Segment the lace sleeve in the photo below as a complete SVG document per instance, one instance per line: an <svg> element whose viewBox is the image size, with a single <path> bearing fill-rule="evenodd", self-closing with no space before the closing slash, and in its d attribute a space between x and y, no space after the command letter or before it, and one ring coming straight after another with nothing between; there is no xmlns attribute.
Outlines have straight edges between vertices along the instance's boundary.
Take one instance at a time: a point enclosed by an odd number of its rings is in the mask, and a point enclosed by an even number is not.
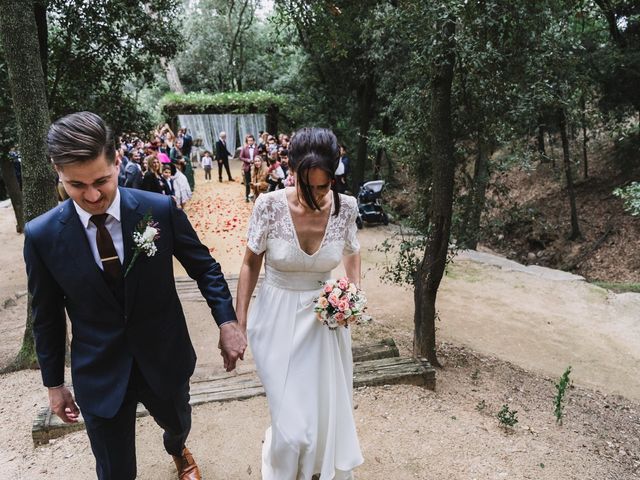
<svg viewBox="0 0 640 480"><path fill-rule="evenodd" d="M351 197L343 197L344 201L343 203L344 213L347 215L345 227L345 244L343 252L344 255L350 255L359 252L360 246L357 236L357 228L356 221L358 213L358 207L355 198Z"/></svg>
<svg viewBox="0 0 640 480"><path fill-rule="evenodd" d="M262 254L266 249L267 236L268 232L269 218L267 212L267 195L260 195L256 200L249 223L247 238L247 247L257 255Z"/></svg>

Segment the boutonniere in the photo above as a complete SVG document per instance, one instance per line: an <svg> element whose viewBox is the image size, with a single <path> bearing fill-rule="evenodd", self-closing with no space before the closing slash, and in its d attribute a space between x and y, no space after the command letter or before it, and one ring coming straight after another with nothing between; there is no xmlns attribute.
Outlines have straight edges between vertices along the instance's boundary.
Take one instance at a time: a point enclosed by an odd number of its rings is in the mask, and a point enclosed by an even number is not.
<svg viewBox="0 0 640 480"><path fill-rule="evenodd" d="M140 222L137 227L137 229L133 234L133 238L135 246L133 256L124 274L125 278L133 266L140 253L145 253L147 257L153 257L157 252L157 248L154 241L160 238L160 230L157 222L154 221L150 213L147 213Z"/></svg>

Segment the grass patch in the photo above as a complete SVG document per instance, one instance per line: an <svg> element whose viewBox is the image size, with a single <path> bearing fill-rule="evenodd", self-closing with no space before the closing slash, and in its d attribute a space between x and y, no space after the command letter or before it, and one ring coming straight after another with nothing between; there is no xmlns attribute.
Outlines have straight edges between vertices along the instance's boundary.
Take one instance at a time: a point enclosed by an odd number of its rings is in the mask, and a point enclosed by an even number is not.
<svg viewBox="0 0 640 480"><path fill-rule="evenodd" d="M593 284L605 289L610 290L616 293L625 293L627 292L640 293L640 283L626 283L612 282L594 281Z"/></svg>

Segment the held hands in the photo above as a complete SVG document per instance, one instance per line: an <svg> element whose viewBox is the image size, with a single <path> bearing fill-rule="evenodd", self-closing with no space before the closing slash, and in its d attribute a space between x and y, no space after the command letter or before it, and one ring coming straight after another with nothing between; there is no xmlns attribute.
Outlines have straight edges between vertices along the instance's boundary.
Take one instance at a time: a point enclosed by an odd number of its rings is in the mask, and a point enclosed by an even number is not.
<svg viewBox="0 0 640 480"><path fill-rule="evenodd" d="M77 423L80 411L74 400L73 396L66 386L54 388L48 388L49 402L50 408L64 423Z"/></svg>
<svg viewBox="0 0 640 480"><path fill-rule="evenodd" d="M227 372L234 370L238 359L243 360L244 358L244 354L247 344L245 331L240 326L237 322L230 322L220 326L220 338L218 347L221 351L224 367Z"/></svg>

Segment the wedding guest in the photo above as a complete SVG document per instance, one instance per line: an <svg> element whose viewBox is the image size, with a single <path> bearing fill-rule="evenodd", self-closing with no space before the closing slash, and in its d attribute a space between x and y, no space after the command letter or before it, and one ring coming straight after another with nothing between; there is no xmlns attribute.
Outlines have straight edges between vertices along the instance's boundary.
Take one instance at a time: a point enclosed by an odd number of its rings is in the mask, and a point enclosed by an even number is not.
<svg viewBox="0 0 640 480"><path fill-rule="evenodd" d="M187 179L183 172L186 167L186 162L182 159L176 166L176 170L173 179L174 196L178 207L183 209L187 203L192 197L192 192Z"/></svg>
<svg viewBox="0 0 640 480"><path fill-rule="evenodd" d="M124 186L130 188L141 189L143 180L143 175L142 168L140 164L140 153L134 150L131 157L131 161L127 165L125 169L125 179Z"/></svg>
<svg viewBox="0 0 640 480"><path fill-rule="evenodd" d="M261 193L267 192L269 188L269 184L267 181L268 169L263 160L262 156L257 156L254 161L251 173L251 187L253 194L253 199L255 203L255 201Z"/></svg>
<svg viewBox="0 0 640 480"><path fill-rule="evenodd" d="M339 193L344 193L349 187L348 180L348 176L350 172L350 161L347 155L347 148L342 144L339 146L340 150L340 154L338 166L335 173L336 179L336 187Z"/></svg>
<svg viewBox="0 0 640 480"><path fill-rule="evenodd" d="M245 137L245 145L240 152L240 159L242 162L242 168L245 187L245 198L246 202L250 202L250 197L251 191L250 187L251 181L251 168L254 158L257 154L257 148L255 144L255 139L253 135L247 134Z"/></svg>
<svg viewBox="0 0 640 480"><path fill-rule="evenodd" d="M234 180L231 174L229 164L229 157L232 156L227 147L226 140L226 132L222 131L219 135L219 139L216 143L216 159L218 164L219 182L222 182L222 171L223 167L225 168L229 182Z"/></svg>
<svg viewBox="0 0 640 480"><path fill-rule="evenodd" d="M211 181L211 177L212 163L211 153L207 151L205 151L201 159L201 163L204 171L204 177L205 181Z"/></svg>
<svg viewBox="0 0 640 480"><path fill-rule="evenodd" d="M162 193L166 195L173 196L175 197L175 194L172 177L172 170L171 165L163 165L162 168L161 182L162 186Z"/></svg>
<svg viewBox="0 0 640 480"><path fill-rule="evenodd" d="M267 181L269 184L269 192L284 188L284 183L285 175L283 170L278 159L276 152L270 156L268 161L269 165L268 170L268 176Z"/></svg>
<svg viewBox="0 0 640 480"><path fill-rule="evenodd" d="M164 193L161 177L161 166L160 162L156 156L149 156L147 159L148 169L143 178L141 189L144 190L157 193Z"/></svg>

